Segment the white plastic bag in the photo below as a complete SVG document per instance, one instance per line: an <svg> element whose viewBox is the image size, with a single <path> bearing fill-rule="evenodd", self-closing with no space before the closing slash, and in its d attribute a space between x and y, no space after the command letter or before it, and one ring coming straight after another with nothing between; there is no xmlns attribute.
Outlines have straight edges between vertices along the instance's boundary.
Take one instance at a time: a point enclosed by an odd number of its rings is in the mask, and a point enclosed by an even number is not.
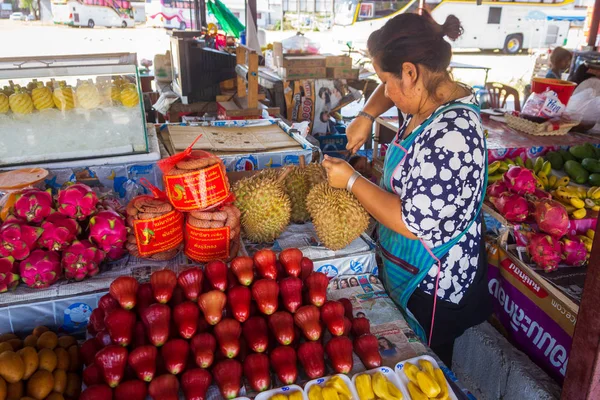
<svg viewBox="0 0 600 400"><path fill-rule="evenodd" d="M600 98L592 88L589 88L576 93L571 97L566 110L568 113L579 114L581 117L581 121L587 124L596 124L600 119Z"/></svg>
<svg viewBox="0 0 600 400"><path fill-rule="evenodd" d="M319 50L320 46L318 43L311 40L306 37L301 33L297 33L296 35L283 40L282 41L282 45L284 54L319 54Z"/></svg>

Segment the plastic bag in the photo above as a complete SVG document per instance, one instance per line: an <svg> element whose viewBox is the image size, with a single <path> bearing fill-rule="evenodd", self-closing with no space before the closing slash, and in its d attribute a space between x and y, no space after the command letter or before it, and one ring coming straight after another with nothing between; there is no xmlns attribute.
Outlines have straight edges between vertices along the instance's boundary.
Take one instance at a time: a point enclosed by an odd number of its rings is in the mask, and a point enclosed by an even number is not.
<svg viewBox="0 0 600 400"><path fill-rule="evenodd" d="M542 93L532 93L525 103L521 113L527 115L549 118L553 118L560 117L566 109L566 106L558 98L557 94L554 91L548 90Z"/></svg>
<svg viewBox="0 0 600 400"><path fill-rule="evenodd" d="M283 54L319 54L319 50L320 46L318 43L311 40L307 38L301 33L297 33L296 35L283 40L282 41Z"/></svg>
<svg viewBox="0 0 600 400"><path fill-rule="evenodd" d="M191 212L187 217L185 228L185 253L187 257L197 262L207 262L213 260L219 260L228 261L237 256L240 246L240 233L241 227L240 222L241 212L232 204L227 204L213 210Z"/></svg>
<svg viewBox="0 0 600 400"><path fill-rule="evenodd" d="M187 149L180 153L159 161L157 164L162 171L165 191L170 202L178 211L200 211L214 208L227 202L231 202L233 197L229 187L229 183L223 161L218 157L208 152L200 150L191 150L195 143L201 138L200 134Z"/></svg>
<svg viewBox="0 0 600 400"><path fill-rule="evenodd" d="M161 261L173 259L181 249L184 238L183 231L184 218L182 213L174 209L163 192L149 183L146 179L142 178L141 183L150 190L153 195L142 195L134 197L126 207L127 223L131 230L127 238L127 243L126 247L130 254L137 257Z"/></svg>
<svg viewBox="0 0 600 400"><path fill-rule="evenodd" d="M582 124L586 126L590 129L600 120L600 99L594 90L590 88L576 93L572 96L567 107L567 112L573 114L577 114L581 116Z"/></svg>

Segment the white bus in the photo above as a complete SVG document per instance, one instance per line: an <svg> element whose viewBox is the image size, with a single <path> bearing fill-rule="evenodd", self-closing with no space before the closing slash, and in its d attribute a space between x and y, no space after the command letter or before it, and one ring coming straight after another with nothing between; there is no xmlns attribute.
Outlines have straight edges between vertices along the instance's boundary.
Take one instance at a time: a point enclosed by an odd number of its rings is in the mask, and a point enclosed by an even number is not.
<svg viewBox="0 0 600 400"><path fill-rule="evenodd" d="M479 5L473 0L443 0L435 3L426 2L426 6L438 23L443 23L447 15L452 14L459 18L464 28L464 33L452 46L456 48L477 48L483 50L502 49L505 53L514 54L524 48L542 48L564 45L572 21L584 21L586 11L574 11L574 0L547 0L530 2L526 0L510 1L484 1ZM419 6L419 0L379 1L341 0L336 3L335 25L333 31L338 41L344 43L344 38L352 38L352 46L364 48L370 33L381 27L391 18L401 13L416 12Z"/></svg>
<svg viewBox="0 0 600 400"><path fill-rule="evenodd" d="M194 17L195 13L192 0L146 0L146 26L155 27L184 30L187 28L193 28Z"/></svg>
<svg viewBox="0 0 600 400"><path fill-rule="evenodd" d="M135 26L133 11L130 1L124 0L52 0L52 7L53 19L55 24L64 24L72 26L94 28L95 26L116 27L126 28Z"/></svg>

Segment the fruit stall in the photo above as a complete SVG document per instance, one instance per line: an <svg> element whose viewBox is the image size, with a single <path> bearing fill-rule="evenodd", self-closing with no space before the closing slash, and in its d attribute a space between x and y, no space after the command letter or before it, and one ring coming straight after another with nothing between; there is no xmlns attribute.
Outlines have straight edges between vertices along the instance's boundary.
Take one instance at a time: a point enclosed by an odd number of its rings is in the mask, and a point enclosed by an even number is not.
<svg viewBox="0 0 600 400"><path fill-rule="evenodd" d="M418 339L379 281L374 241L365 233L371 224L368 214L349 191L329 188L319 163L321 152L280 121L219 121L199 127L146 125L134 55L119 54L90 57L47 57L1 63L10 79L0 82L0 121L12 128L0 131L0 192L0 379L0 399L162 399L354 400L447 399L465 398L467 392L448 368Z"/></svg>

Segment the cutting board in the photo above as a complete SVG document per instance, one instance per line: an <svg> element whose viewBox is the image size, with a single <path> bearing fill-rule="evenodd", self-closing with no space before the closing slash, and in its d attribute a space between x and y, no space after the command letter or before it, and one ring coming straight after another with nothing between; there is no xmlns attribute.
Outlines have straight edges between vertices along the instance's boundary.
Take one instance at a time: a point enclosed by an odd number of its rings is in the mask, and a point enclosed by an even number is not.
<svg viewBox="0 0 600 400"><path fill-rule="evenodd" d="M223 153L242 152L246 153L259 152L265 152L280 149L300 149L303 147L277 125L273 125L256 127L202 127L180 126L169 126L168 130L173 149L177 152L185 150L199 134L203 136L194 144L193 149L205 150L216 153Z"/></svg>

